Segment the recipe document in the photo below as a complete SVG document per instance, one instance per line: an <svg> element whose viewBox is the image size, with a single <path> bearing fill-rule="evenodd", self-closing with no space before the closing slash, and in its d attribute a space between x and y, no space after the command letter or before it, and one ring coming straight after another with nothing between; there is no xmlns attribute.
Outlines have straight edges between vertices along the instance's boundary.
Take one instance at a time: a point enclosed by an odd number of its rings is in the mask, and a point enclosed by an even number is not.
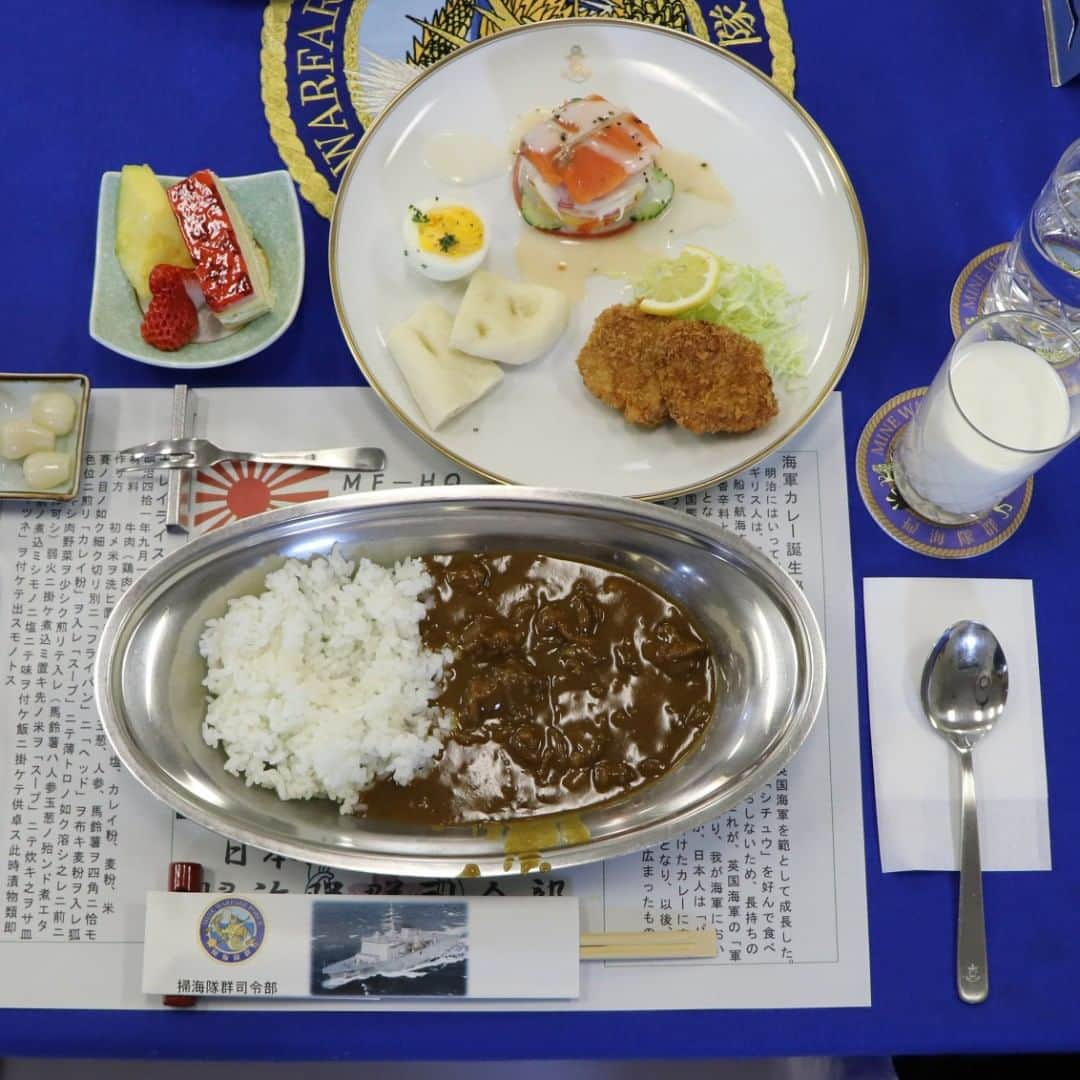
<svg viewBox="0 0 1080 1080"><path fill-rule="evenodd" d="M520 873L494 879L423 880L367 875L296 862L213 834L176 815L128 776L101 729L93 698L92 668L97 641L107 613L138 575L186 539L165 529L167 474L118 474L115 449L165 436L170 431L171 390L94 390L81 496L71 503L7 502L0 509L0 621L7 641L0 695L0 842L5 850L3 918L0 922L0 1007L158 1008L162 1002L140 991L146 894L165 888L170 861L199 862L210 894L299 892L348 896L575 896L581 904L582 932L711 928L718 938L718 957L709 960L584 963L577 1002L425 1002L425 1008L611 1010L868 1006L870 998L852 579L841 396L834 391L813 420L781 450L731 480L667 504L730 529L768 554L805 592L824 630L828 665L827 697L812 733L789 765L753 795L704 826L639 852L566 871ZM399 425L368 388L199 389L194 430L230 447L270 450L363 443L385 448L389 465L383 474L332 473L319 469L224 465L198 474L193 489L193 536L263 510L351 492L479 481ZM289 1002L288 1007L387 1009L409 1007L399 1002ZM266 1008L259 1002L200 1002L203 1008Z"/></svg>

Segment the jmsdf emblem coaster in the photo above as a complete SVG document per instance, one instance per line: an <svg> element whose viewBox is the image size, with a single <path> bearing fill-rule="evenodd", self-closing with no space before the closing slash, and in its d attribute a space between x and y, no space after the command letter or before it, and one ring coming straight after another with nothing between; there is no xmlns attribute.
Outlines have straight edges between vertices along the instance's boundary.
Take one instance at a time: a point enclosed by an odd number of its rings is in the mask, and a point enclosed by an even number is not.
<svg viewBox="0 0 1080 1080"><path fill-rule="evenodd" d="M1014 533L1027 514L1033 487L1031 478L1005 498L982 519L960 526L941 525L922 518L905 503L892 480L891 452L897 438L916 413L927 388L923 387L904 392L890 399L879 408L864 428L857 447L856 474L860 493L869 512L880 527L896 541L913 551L936 558L953 559L977 556L998 547Z"/></svg>
<svg viewBox="0 0 1080 1080"><path fill-rule="evenodd" d="M951 293L950 308L950 321L954 336L959 337L964 330L982 314L982 307L988 286L1004 254L1009 247L1009 243L1001 243L984 251L971 260L960 273Z"/></svg>

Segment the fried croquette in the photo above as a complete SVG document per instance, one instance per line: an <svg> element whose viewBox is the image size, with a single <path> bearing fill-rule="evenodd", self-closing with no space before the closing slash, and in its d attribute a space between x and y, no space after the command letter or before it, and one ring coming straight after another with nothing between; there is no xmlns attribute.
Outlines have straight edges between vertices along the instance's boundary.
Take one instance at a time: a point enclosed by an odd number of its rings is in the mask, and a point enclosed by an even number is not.
<svg viewBox="0 0 1080 1080"><path fill-rule="evenodd" d="M659 368L661 389L672 419L683 428L698 434L722 432L737 433L755 430L777 415L778 409L771 378L765 367L762 347L748 338L727 328L697 321L665 319L670 325L663 333L663 358Z"/></svg>
<svg viewBox="0 0 1080 1080"><path fill-rule="evenodd" d="M708 323L650 315L633 306L616 305L601 312L577 362L587 389L602 401L621 411L627 420L652 428L669 418L693 433L746 432L763 426L778 413L778 407L760 345L729 329Z"/></svg>
<svg viewBox="0 0 1080 1080"><path fill-rule="evenodd" d="M595 397L623 413L626 419L646 427L656 427L669 418L659 378L661 336L654 324L666 321L640 312L636 307L617 305L605 310L598 316L588 339L578 356L577 363L585 385Z"/></svg>

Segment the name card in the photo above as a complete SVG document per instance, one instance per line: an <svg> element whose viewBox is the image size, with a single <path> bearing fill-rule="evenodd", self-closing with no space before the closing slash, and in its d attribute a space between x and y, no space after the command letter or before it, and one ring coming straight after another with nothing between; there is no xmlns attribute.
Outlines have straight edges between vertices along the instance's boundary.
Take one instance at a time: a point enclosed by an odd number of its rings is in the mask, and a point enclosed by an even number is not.
<svg viewBox="0 0 1080 1080"><path fill-rule="evenodd" d="M579 908L577 898L460 898L450 899L314 896L299 894L254 894L148 893L142 988L145 993L226 998L412 998L575 999L579 993Z"/></svg>

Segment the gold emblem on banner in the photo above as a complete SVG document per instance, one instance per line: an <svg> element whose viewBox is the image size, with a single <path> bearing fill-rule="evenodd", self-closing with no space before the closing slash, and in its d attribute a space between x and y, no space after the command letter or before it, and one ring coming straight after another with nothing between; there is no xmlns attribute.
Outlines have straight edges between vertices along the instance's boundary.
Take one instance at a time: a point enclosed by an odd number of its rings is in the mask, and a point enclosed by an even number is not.
<svg viewBox="0 0 1080 1080"><path fill-rule="evenodd" d="M754 14L747 9L746 2L742 0L736 8L728 4L718 4L710 10L709 15L712 20L717 43L727 47L759 43L763 40L756 32L756 19Z"/></svg>

